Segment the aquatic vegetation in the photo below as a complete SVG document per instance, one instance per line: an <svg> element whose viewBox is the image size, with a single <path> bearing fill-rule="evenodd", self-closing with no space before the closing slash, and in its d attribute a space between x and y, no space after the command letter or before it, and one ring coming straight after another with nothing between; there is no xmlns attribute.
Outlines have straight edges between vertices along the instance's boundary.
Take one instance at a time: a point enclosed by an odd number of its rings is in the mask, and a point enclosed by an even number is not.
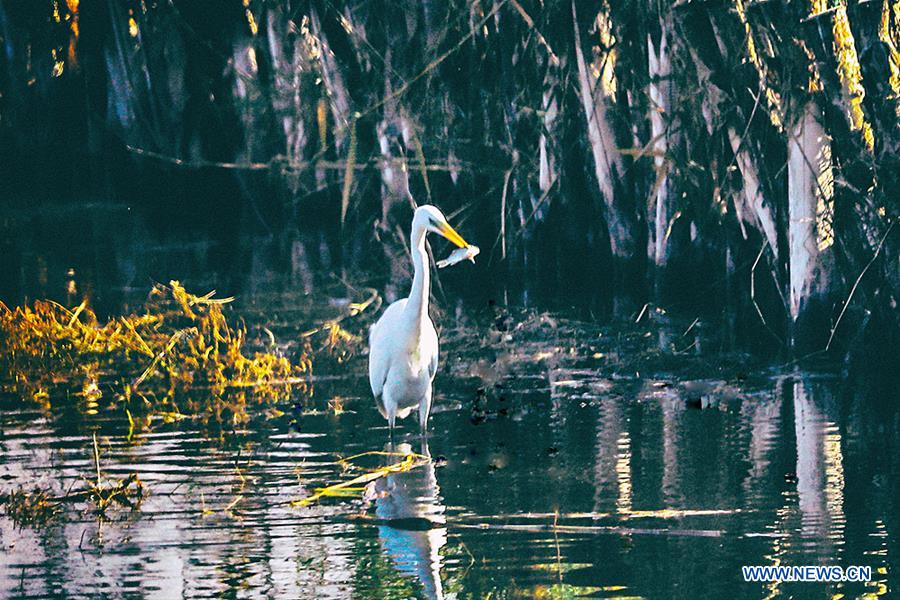
<svg viewBox="0 0 900 600"><path fill-rule="evenodd" d="M121 480L104 481L101 470L100 461L100 453L96 433L92 436L93 446L93 454L96 477L95 481L85 479L85 489L79 492L68 492L63 500L70 501L81 499L87 499L96 505L98 514L103 515L108 507L114 504L133 509L138 507L144 496L143 485L137 473L131 473Z"/></svg>
<svg viewBox="0 0 900 600"><path fill-rule="evenodd" d="M45 524L55 518L60 511L59 504L47 491L36 488L31 491L20 489L7 493L0 494L0 506L4 507L5 514L17 525L21 527L28 524L39 525Z"/></svg>
<svg viewBox="0 0 900 600"><path fill-rule="evenodd" d="M286 397L294 386L307 386L312 364L305 346L294 362L278 352L248 352L245 328L230 325L222 308L233 299L213 297L214 291L202 296L192 295L176 280L154 286L142 311L101 322L85 301L72 311L52 301L36 301L31 305L11 309L0 303L0 371L4 389L46 403L52 389L81 390L77 393L94 405L110 389L115 400L155 410L166 408L179 415L178 401L183 401L191 410L220 418L225 413L235 422L246 418L245 409L251 397L263 401ZM200 398L189 392L204 389Z"/></svg>
<svg viewBox="0 0 900 600"><path fill-rule="evenodd" d="M369 470L349 480L321 488L316 488L313 494L304 498L292 501L291 506L297 508L309 506L317 502L324 497L363 497L367 492L368 486L377 480L393 474L405 472L429 463L431 459L427 456L411 452L393 452L371 451L359 454L340 460L339 464L347 471L355 470L360 468L352 462L363 457L376 456L399 457L398 461L388 465Z"/></svg>
<svg viewBox="0 0 900 600"><path fill-rule="evenodd" d="M144 497L144 487L137 473L129 473L126 477L116 480L104 479L101 471L99 446L94 433L92 449L96 479L83 478L84 488L79 490L70 490L61 496L54 496L50 490L35 488L31 491L20 488L11 492L0 494L0 506L4 507L5 513L17 526L41 526L55 519L62 511L62 504L87 501L95 506L98 515L105 516L107 508L116 505L130 509L138 509Z"/></svg>

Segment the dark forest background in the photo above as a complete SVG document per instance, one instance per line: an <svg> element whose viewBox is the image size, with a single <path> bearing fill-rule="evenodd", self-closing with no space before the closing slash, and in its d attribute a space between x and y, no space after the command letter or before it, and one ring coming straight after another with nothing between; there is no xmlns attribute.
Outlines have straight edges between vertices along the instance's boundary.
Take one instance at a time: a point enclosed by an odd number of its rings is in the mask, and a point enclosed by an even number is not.
<svg viewBox="0 0 900 600"><path fill-rule="evenodd" d="M67 263L140 288L147 272L164 282L199 252L205 257L193 269L232 273L225 292L271 285L282 276L309 291L334 276L381 286L406 274L406 238L412 202L437 204L483 253L474 269L441 275L521 304L527 292L558 306L584 299L600 312L627 314L650 300L689 314L727 309L735 325L800 354L828 351L877 354L898 344L900 137L900 3L883 1L605 1L473 0L419 1L103 0L1 1L0 9L0 210L2 298L13 303L65 284ZM178 259L145 248L173 238L180 240Z"/></svg>

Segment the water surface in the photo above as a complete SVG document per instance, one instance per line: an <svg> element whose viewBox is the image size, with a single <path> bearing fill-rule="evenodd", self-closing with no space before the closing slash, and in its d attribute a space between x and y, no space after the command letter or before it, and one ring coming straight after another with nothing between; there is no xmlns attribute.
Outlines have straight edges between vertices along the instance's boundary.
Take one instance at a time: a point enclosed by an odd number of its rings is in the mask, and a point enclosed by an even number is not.
<svg viewBox="0 0 900 600"><path fill-rule="evenodd" d="M812 371L772 364L724 350L713 324L700 322L690 329L655 312L636 325L602 325L529 311L463 306L443 312L442 358L429 437L422 441L412 420L404 424L393 442L370 397L363 356L321 367L311 393L262 411L236 430L189 419L170 423L157 420L128 440L128 420L110 398L101 398L97 415L86 414L79 398L55 398L52 413L7 397L0 415L0 491L37 485L63 493L94 473L91 434L98 433L104 478L138 473L148 493L139 510L114 509L99 520L88 503L73 504L47 526L20 528L0 514L0 597L117 597L563 597L838 597L896 594L900 531L900 414L892 389L830 369ZM336 459L370 451L412 451L431 457L427 465L377 481L366 498L329 498L297 509L289 503L352 476ZM874 580L864 584L744 584L740 567L746 564L872 566ZM279 339L297 337L282 303L240 306L250 321L267 314ZM397 458L374 456L361 461L371 469Z"/></svg>

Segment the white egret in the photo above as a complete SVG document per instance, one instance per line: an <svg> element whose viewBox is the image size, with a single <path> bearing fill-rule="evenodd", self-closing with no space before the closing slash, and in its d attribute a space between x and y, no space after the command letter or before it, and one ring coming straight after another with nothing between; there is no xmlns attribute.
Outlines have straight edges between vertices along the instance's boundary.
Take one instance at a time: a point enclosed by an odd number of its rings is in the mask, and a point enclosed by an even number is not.
<svg viewBox="0 0 900 600"><path fill-rule="evenodd" d="M397 418L404 418L418 406L421 431L425 433L432 400L432 382L437 371L439 348L437 333L428 312L430 285L430 268L425 243L427 232L438 233L462 249L468 246L464 239L450 226L441 211L433 206L425 205L416 209L412 222L411 235L411 251L414 268L413 282L409 296L392 303L370 330L369 374L370 384L378 409L387 420L392 432Z"/></svg>

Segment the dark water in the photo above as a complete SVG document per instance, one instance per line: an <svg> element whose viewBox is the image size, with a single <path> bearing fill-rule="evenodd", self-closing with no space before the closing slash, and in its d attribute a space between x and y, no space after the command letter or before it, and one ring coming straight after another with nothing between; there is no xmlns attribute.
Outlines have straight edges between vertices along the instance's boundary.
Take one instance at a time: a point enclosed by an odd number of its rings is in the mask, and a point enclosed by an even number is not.
<svg viewBox="0 0 900 600"><path fill-rule="evenodd" d="M326 498L310 507L294 508L290 503L362 472L343 469L337 458L390 449L386 425L370 399L364 356L317 364L313 392L256 412L247 425L225 430L190 419L169 423L158 418L128 441L128 418L110 397L101 398L97 411L86 410L83 398L54 397L52 412L7 396L0 407L0 493L37 486L61 495L94 475L91 434L98 433L105 479L138 473L148 494L138 511L114 508L100 521L89 503L73 503L45 527L17 527L0 508L0 597L413 597L806 598L898 595L900 560L900 408L893 373L847 375L835 366L806 371L775 356L741 355L725 319L704 317L692 326L650 308L641 320L599 324L591 309L545 315L535 310L503 310L477 299L455 304L470 277L462 268L441 273L441 362L428 443L406 422L392 449L431 456L429 464L378 481L369 497ZM83 207L70 211L15 213L5 219L3 298L9 302L48 295L64 302L89 294L101 312L134 305L155 280L183 279L190 289L238 295L237 311L251 323L267 324L280 342L295 340L311 314L336 316L341 307L296 295L323 282L315 235L255 244L237 237L180 233L129 218L127 208L91 212ZM757 565L870 565L874 579L867 583L745 584L740 566ZM546 283L535 295L561 297L561 289ZM397 460L371 455L361 468ZM405 266L399 263L385 279L403 279ZM507 297L511 304L528 303L529 295Z"/></svg>
<svg viewBox="0 0 900 600"><path fill-rule="evenodd" d="M302 509L288 505L319 487L349 478L335 458L389 449L387 429L369 397L364 358L351 359L341 374L316 380L311 398L295 398L235 431L217 432L191 421L156 422L128 442L128 422L110 401L101 400L98 415L83 414L76 400L51 416L8 399L0 417L0 489L39 485L63 492L93 474L90 433L98 431L105 477L138 472L149 493L139 511L115 509L101 523L86 504L74 504L49 526L19 528L0 515L0 596L9 598L44 596L173 597L579 597L848 597L897 594L900 512L900 421L896 403L868 385L829 373L763 368L744 358L725 380L715 350L697 349L707 339L701 324L684 336L681 326L610 328L523 312L471 311L475 317L444 315L444 349L430 434L425 444L409 423L398 434L394 449L431 455L431 463L377 482L375 499L331 498ZM744 584L739 566L746 564L823 564L872 566L873 581L863 584ZM711 378L687 380L694 371L709 372Z"/></svg>

